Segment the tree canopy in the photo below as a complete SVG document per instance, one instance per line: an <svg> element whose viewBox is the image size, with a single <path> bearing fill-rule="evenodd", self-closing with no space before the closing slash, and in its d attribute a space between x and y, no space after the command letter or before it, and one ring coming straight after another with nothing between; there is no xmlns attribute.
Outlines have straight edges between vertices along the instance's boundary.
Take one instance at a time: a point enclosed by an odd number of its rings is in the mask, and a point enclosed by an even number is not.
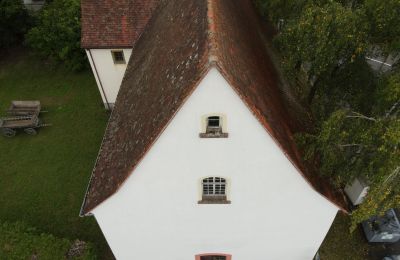
<svg viewBox="0 0 400 260"><path fill-rule="evenodd" d="M365 202L352 212L353 226L373 215L385 212L389 207L400 207L400 69L395 66L386 74L373 70L366 60L369 55L379 53L383 55L399 55L400 19L400 0L381 1L377 0L342 0L310 1L259 0L259 6L274 24L284 18L284 25L276 36L274 41L282 59L282 65L294 89L300 89L299 97L303 98L303 104L309 104L315 121L315 128L313 132L299 133L297 137L299 144L303 146L305 151L304 160L318 160L320 167L320 174L331 180L336 187L342 188L356 177L365 177L370 185L370 190ZM305 78L307 83L299 88L299 78Z"/></svg>
<svg viewBox="0 0 400 260"><path fill-rule="evenodd" d="M369 19L370 27L370 39L371 43L380 47L383 52L389 53L396 52L400 52L400 0L365 0L365 11Z"/></svg>
<svg viewBox="0 0 400 260"><path fill-rule="evenodd" d="M44 6L39 15L37 25L30 30L27 35L27 44L44 57L47 57L59 62L63 62L68 68L75 71L80 70L87 66L86 56L83 49L80 46L80 34L81 30L80 15L80 0L54 0Z"/></svg>
<svg viewBox="0 0 400 260"><path fill-rule="evenodd" d="M32 20L22 2L23 1L7 0L1 0L0 3L0 48L6 48L11 46L22 42L24 35L32 24Z"/></svg>
<svg viewBox="0 0 400 260"><path fill-rule="evenodd" d="M309 80L312 84L308 98L310 104L321 82L331 78L339 68L345 66L365 53L366 49L366 38L368 29L368 25L362 12L354 11L335 2L329 2L320 6L312 4L305 8L298 19L289 20L282 33L277 37L276 41L281 52L284 57L285 65L289 71L300 69L302 67L306 70Z"/></svg>

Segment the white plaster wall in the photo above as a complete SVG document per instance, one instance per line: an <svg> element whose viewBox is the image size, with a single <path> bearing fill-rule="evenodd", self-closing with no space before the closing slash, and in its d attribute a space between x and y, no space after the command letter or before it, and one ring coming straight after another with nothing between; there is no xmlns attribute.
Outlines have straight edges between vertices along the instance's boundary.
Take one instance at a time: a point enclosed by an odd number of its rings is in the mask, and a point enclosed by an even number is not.
<svg viewBox="0 0 400 260"><path fill-rule="evenodd" d="M216 252L231 254L233 260L264 260L293 259L310 260L319 248L337 212L337 208L313 190L300 175L284 155L261 125L216 69L212 69L181 109L132 174L118 192L96 208L93 212L103 232L117 259L150 260L194 260L195 254ZM229 196L232 203L223 205L198 205L200 178L211 175L228 177L231 187ZM213 139L202 139L198 137L201 126L202 115L214 112L226 114L229 138Z"/></svg>
<svg viewBox="0 0 400 260"><path fill-rule="evenodd" d="M99 89L104 104L108 109L107 102L113 106L120 88L121 83L129 60L133 49L123 49L126 64L114 64L111 52L112 49L90 49L91 55L90 57L89 50L86 50L87 55ZM95 64L99 77L97 77L94 65ZM100 81L102 85L105 92L101 89ZM93 61L91 60L91 56L93 57Z"/></svg>

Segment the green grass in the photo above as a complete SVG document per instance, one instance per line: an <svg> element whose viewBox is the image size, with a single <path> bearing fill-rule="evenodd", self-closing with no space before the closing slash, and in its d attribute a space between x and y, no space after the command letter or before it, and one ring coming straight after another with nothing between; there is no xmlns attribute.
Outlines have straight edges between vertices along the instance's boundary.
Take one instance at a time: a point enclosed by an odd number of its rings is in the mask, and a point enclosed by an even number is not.
<svg viewBox="0 0 400 260"><path fill-rule="evenodd" d="M361 228L357 228L353 233L349 233L350 221L350 217L339 212L324 241L320 248L320 256L322 260L363 260L368 259L368 253L369 247L362 233Z"/></svg>
<svg viewBox="0 0 400 260"><path fill-rule="evenodd" d="M11 57L1 58L0 65L0 111L7 109L11 100L40 100L44 109L49 112L42 115L46 122L51 123L52 127L42 128L37 136L29 136L24 133L18 133L16 137L8 139L0 136L0 220L9 222L22 221L44 232L71 239L77 238L95 243L100 258L106 259L109 255L109 250L104 238L94 218L82 218L78 216L80 208L106 125L108 114L104 109L97 87L91 72L87 71L80 73L70 73L60 66L54 66L29 55L24 51Z"/></svg>

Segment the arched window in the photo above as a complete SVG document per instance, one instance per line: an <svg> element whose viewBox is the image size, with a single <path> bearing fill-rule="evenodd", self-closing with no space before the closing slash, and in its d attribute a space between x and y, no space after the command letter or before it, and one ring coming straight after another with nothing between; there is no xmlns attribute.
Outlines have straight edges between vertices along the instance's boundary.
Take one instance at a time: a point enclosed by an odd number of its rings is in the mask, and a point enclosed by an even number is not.
<svg viewBox="0 0 400 260"><path fill-rule="evenodd" d="M227 192L227 182L225 178L219 177L209 177L202 179L202 200L198 202L201 204L227 204L231 202L227 200L226 190Z"/></svg>
<svg viewBox="0 0 400 260"><path fill-rule="evenodd" d="M225 196L226 188L226 181L224 178L218 177L210 177L203 179L202 183L203 185L203 196Z"/></svg>

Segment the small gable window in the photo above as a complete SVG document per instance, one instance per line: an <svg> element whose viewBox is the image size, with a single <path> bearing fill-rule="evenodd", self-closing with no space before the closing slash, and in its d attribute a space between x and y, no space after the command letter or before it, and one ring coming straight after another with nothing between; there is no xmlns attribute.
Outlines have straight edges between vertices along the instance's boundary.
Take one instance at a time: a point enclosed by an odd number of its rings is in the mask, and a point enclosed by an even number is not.
<svg viewBox="0 0 400 260"><path fill-rule="evenodd" d="M125 57L124 59L124 54L122 50L112 50L111 53L113 58L114 64L126 64Z"/></svg>
<svg viewBox="0 0 400 260"><path fill-rule="evenodd" d="M225 117L221 115L211 115L207 116L203 116L203 130L201 134L200 132L200 137L203 138L224 138L228 137L228 133L225 132Z"/></svg>
<svg viewBox="0 0 400 260"><path fill-rule="evenodd" d="M201 201L197 202L200 204L228 204L231 202L227 200L227 193L226 195L227 187L227 181L225 178L219 177L209 177L202 179L202 197Z"/></svg>

